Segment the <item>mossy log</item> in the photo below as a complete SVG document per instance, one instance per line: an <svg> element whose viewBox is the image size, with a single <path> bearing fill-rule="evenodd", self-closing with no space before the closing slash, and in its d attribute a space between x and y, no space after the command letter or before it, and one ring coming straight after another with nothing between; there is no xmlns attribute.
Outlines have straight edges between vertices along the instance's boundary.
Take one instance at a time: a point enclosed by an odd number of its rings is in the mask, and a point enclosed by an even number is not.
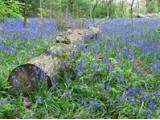
<svg viewBox="0 0 160 120"><path fill-rule="evenodd" d="M88 40L89 39L93 38L99 31L99 29L92 27L85 29L81 29L69 30L65 32L62 33L56 37L56 45L55 45L47 50L46 52L30 60L25 64L19 66L12 70L8 78L8 80L11 86L10 91L11 93L15 93L19 92L24 93L29 93L35 89L40 86L44 83L47 83L48 88L50 88L52 85L52 79L54 75L54 73L58 73L60 68L61 63L65 62L64 61L64 59L63 55L68 56L73 52L78 50L77 47L84 42L86 36L89 36Z"/></svg>

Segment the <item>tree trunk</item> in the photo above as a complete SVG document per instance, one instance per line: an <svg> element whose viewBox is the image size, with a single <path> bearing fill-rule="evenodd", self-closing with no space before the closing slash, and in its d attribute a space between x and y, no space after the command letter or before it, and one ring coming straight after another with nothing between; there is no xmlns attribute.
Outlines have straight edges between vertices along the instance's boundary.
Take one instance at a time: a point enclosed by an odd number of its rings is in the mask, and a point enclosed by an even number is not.
<svg viewBox="0 0 160 120"><path fill-rule="evenodd" d="M72 30L74 31L69 30L56 37L57 43L57 44L49 49L44 53L39 56L34 58L30 60L25 64L19 66L14 69L13 70L10 74L8 80L11 86L12 86L10 90L12 94L13 93L20 92L25 93L29 93L34 90L38 87L42 85L47 83L48 88L50 88L52 85L52 80L56 72L58 74L61 69L60 65L64 62L64 58L67 56L70 56L72 52L76 52L79 45L83 44L84 42L84 36L85 38L86 34L90 37L86 39L90 39L96 35L99 31L97 28L92 27L88 29L80 29ZM65 71L65 68L62 70Z"/></svg>
<svg viewBox="0 0 160 120"><path fill-rule="evenodd" d="M159 13L160 11L160 0L157 0L158 10Z"/></svg>
<svg viewBox="0 0 160 120"><path fill-rule="evenodd" d="M134 1L136 0L132 0L130 13L131 14L131 18L132 30L133 28L133 9Z"/></svg>
<svg viewBox="0 0 160 120"><path fill-rule="evenodd" d="M40 13L40 17L42 20L43 16L43 11L42 4L42 0L39 0Z"/></svg>
<svg viewBox="0 0 160 120"><path fill-rule="evenodd" d="M27 25L27 16L28 18L27 13L27 5L28 7L26 0L23 2L25 2L24 4L23 15L24 21L23 24L25 28Z"/></svg>
<svg viewBox="0 0 160 120"><path fill-rule="evenodd" d="M96 2L93 7L92 12L93 25L95 26L95 10L98 4L98 0L96 0Z"/></svg>
<svg viewBox="0 0 160 120"><path fill-rule="evenodd" d="M123 17L125 13L124 10L124 6L125 2L122 0L121 0L121 4L120 2L122 11L121 17Z"/></svg>
<svg viewBox="0 0 160 120"><path fill-rule="evenodd" d="M111 17L110 16L111 7L113 0L110 0L106 1L106 2L105 6L106 4L107 13L107 17Z"/></svg>
<svg viewBox="0 0 160 120"><path fill-rule="evenodd" d="M73 14L73 8L74 0L69 0L68 3L69 12L72 14Z"/></svg>

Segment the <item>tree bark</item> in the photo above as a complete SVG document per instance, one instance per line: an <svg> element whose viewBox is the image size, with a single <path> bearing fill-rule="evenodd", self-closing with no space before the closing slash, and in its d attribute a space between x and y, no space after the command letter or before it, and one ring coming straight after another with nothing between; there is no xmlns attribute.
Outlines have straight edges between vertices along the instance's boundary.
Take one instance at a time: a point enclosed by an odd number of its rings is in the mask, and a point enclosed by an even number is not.
<svg viewBox="0 0 160 120"><path fill-rule="evenodd" d="M157 0L158 10L159 13L160 11L160 0Z"/></svg>
<svg viewBox="0 0 160 120"><path fill-rule="evenodd" d="M55 73L59 73L60 69L60 66L64 61L65 56L70 56L72 52L76 52L79 45L84 43L84 39L87 33L88 36L89 34L89 38L86 39L90 39L96 35L99 31L97 28L91 27L88 29L76 29L72 31L70 30L61 34L56 37L56 41L57 41L56 45L47 50L46 52L30 60L25 64L19 66L12 70L12 71L9 76L8 80L11 86L12 86L10 90L12 94L17 92L20 93L20 92L25 93L29 93L34 90L36 89L44 83L46 84L46 82L49 89L52 85L52 77L53 79Z"/></svg>
<svg viewBox="0 0 160 120"><path fill-rule="evenodd" d="M132 0L131 6L130 10L131 8L130 12L131 16L131 18L132 30L134 28L133 25L133 7L135 0Z"/></svg>
<svg viewBox="0 0 160 120"><path fill-rule="evenodd" d="M40 13L40 17L42 20L43 16L43 11L42 4L42 0L39 0Z"/></svg>
<svg viewBox="0 0 160 120"><path fill-rule="evenodd" d="M24 22L24 27L28 26L27 25L27 16L28 18L27 13L27 4L25 0L25 4L23 12Z"/></svg>

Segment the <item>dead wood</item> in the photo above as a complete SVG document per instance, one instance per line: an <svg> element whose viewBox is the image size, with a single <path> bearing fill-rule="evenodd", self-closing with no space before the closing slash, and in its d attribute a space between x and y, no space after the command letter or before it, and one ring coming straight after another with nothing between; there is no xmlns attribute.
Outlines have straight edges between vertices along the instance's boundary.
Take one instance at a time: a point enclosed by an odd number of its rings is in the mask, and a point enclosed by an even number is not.
<svg viewBox="0 0 160 120"><path fill-rule="evenodd" d="M62 33L56 37L56 45L55 45L47 50L46 52L30 60L25 64L19 66L12 70L12 71L9 76L8 80L11 86L11 87L10 91L13 93L17 92L28 93L36 89L44 83L47 83L48 88L50 88L52 85L52 78L54 77L54 73L58 73L60 68L61 63L65 62L64 61L64 56L68 56L73 52L77 51L78 46L84 43L84 39L86 35L89 35L91 37L87 39L89 39L93 38L99 31L99 29L92 27L91 27L87 29L81 29L69 30L65 32Z"/></svg>

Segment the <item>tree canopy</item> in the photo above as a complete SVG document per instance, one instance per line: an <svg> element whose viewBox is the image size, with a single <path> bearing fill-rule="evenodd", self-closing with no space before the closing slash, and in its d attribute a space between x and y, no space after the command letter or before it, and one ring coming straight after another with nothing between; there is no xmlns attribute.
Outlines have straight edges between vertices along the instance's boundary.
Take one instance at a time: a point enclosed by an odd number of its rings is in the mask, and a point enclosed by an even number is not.
<svg viewBox="0 0 160 120"><path fill-rule="evenodd" d="M0 17L4 17L9 16L7 17L12 16L16 17L19 16L20 18L21 14L21 11L22 5L19 1L15 0L0 0L0 9L1 7L0 13Z"/></svg>
<svg viewBox="0 0 160 120"><path fill-rule="evenodd" d="M127 0L116 0L120 2L115 2L115 0L0 0L0 9L1 7L0 15L1 17L8 16L12 16L16 17L22 15L23 17L28 16L39 16L44 17L42 16L49 17L54 17L67 15L75 17L103 17L107 16L116 17L120 17L129 16L130 12L130 6L127 6ZM145 4L145 9L143 9L144 14L145 13L160 12L160 0L144 0ZM139 6L141 0L135 0L134 4L135 3L138 3L138 6ZM137 8L133 8L133 11L138 11L139 7L136 7Z"/></svg>

